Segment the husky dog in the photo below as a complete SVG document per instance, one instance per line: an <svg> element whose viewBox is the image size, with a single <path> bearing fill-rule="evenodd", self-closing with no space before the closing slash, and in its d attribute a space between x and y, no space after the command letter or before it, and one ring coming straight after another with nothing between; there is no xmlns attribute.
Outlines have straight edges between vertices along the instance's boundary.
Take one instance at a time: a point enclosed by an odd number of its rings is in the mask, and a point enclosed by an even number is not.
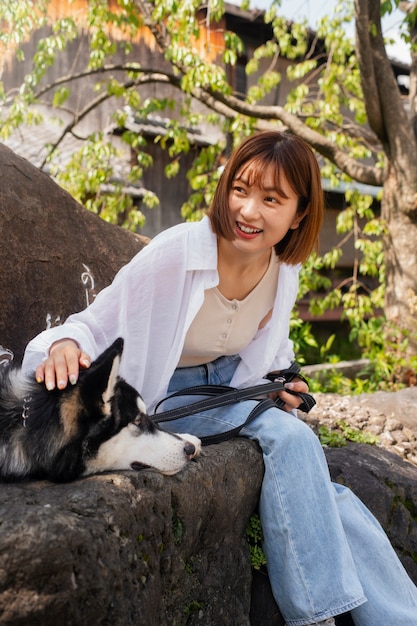
<svg viewBox="0 0 417 626"><path fill-rule="evenodd" d="M28 477L60 482L70 481L89 474L112 470L152 468L164 474L174 474L183 468L187 462L199 454L201 447L200 440L191 435L179 435L166 432L160 429L147 414L145 404L137 391L118 375L124 340L118 338L87 370L81 370L77 384L62 390L47 391L43 384L38 384L35 379L22 373L21 369L8 364L0 368L0 479L11 481Z"/></svg>

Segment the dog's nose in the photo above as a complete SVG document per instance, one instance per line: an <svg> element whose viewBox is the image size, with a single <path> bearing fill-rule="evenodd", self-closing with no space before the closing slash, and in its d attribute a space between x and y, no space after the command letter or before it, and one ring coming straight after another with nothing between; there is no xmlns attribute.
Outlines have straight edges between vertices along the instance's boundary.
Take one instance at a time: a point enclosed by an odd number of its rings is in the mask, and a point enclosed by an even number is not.
<svg viewBox="0 0 417 626"><path fill-rule="evenodd" d="M188 458L192 458L195 454L196 453L196 449L195 445L189 442L186 442L184 446L184 451L186 455Z"/></svg>

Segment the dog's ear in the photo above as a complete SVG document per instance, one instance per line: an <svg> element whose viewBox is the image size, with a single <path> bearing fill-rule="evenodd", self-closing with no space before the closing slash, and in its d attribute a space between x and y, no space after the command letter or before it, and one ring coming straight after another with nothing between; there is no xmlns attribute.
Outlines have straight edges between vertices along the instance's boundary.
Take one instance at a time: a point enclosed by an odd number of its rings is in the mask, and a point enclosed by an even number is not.
<svg viewBox="0 0 417 626"><path fill-rule="evenodd" d="M111 400L114 394L115 387L117 382L124 342L122 338L119 338L95 360L88 369L83 371L80 377L80 391L83 401L90 410L99 403L105 415L111 414Z"/></svg>

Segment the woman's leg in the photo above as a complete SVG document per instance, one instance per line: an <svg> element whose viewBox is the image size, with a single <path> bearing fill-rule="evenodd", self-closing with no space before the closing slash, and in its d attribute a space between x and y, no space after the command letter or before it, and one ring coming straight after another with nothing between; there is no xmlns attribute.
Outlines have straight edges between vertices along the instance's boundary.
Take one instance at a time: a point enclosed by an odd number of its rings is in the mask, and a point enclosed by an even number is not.
<svg viewBox="0 0 417 626"><path fill-rule="evenodd" d="M335 484L336 500L339 512L352 552L359 575L368 601L351 612L352 617L356 626L411 626L417 623L417 589L409 577L393 549L387 536L377 520L352 491L341 485Z"/></svg>
<svg viewBox="0 0 417 626"><path fill-rule="evenodd" d="M265 471L259 507L264 535L264 547L271 586L279 608L287 623L292 626L305 626L346 612L365 602L365 597L337 507L325 457L320 443L310 428L303 422L292 415L276 409L268 411L242 431L243 435L257 439L263 451Z"/></svg>
<svg viewBox="0 0 417 626"><path fill-rule="evenodd" d="M264 452L265 476L261 493L260 510L265 538L265 551L271 585L279 607L288 624L299 626L350 611L356 626L417 626L417 590L407 574L379 523L358 498L346 487L332 483L328 474L326 461L320 444L316 447L310 436L294 425L290 426L281 413L275 420L276 426L267 422L271 410L250 426L242 434L258 440ZM359 583L368 602L360 601ZM311 612L306 612L308 598ZM259 426L263 432L255 432ZM302 603L297 606L299 597Z"/></svg>
<svg viewBox="0 0 417 626"><path fill-rule="evenodd" d="M319 441L309 427L292 415L277 409L270 409L245 428L241 435L257 440L263 450L265 470L260 502L260 512L264 533L269 576L276 600L287 623L292 626L304 626L353 609L352 614L357 626L417 626L416 590L403 569L384 534L368 510L346 489L331 483L324 454ZM169 429L201 435L217 433L231 428L243 422L254 403L246 402L170 423ZM177 370L171 382L170 391L198 384L228 384L236 365L232 359L224 358L206 366ZM196 399L182 398L176 403L183 404ZM370 601L365 602L364 592Z"/></svg>

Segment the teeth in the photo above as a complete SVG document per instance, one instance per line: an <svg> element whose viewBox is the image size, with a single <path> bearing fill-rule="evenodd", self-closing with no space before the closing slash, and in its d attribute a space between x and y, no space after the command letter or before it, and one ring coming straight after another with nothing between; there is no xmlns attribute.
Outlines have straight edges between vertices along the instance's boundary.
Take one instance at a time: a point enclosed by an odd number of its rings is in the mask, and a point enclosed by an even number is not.
<svg viewBox="0 0 417 626"><path fill-rule="evenodd" d="M255 229L242 225L244 224L238 223L239 228L244 232L248 234L252 234L261 232L261 230L259 229Z"/></svg>

